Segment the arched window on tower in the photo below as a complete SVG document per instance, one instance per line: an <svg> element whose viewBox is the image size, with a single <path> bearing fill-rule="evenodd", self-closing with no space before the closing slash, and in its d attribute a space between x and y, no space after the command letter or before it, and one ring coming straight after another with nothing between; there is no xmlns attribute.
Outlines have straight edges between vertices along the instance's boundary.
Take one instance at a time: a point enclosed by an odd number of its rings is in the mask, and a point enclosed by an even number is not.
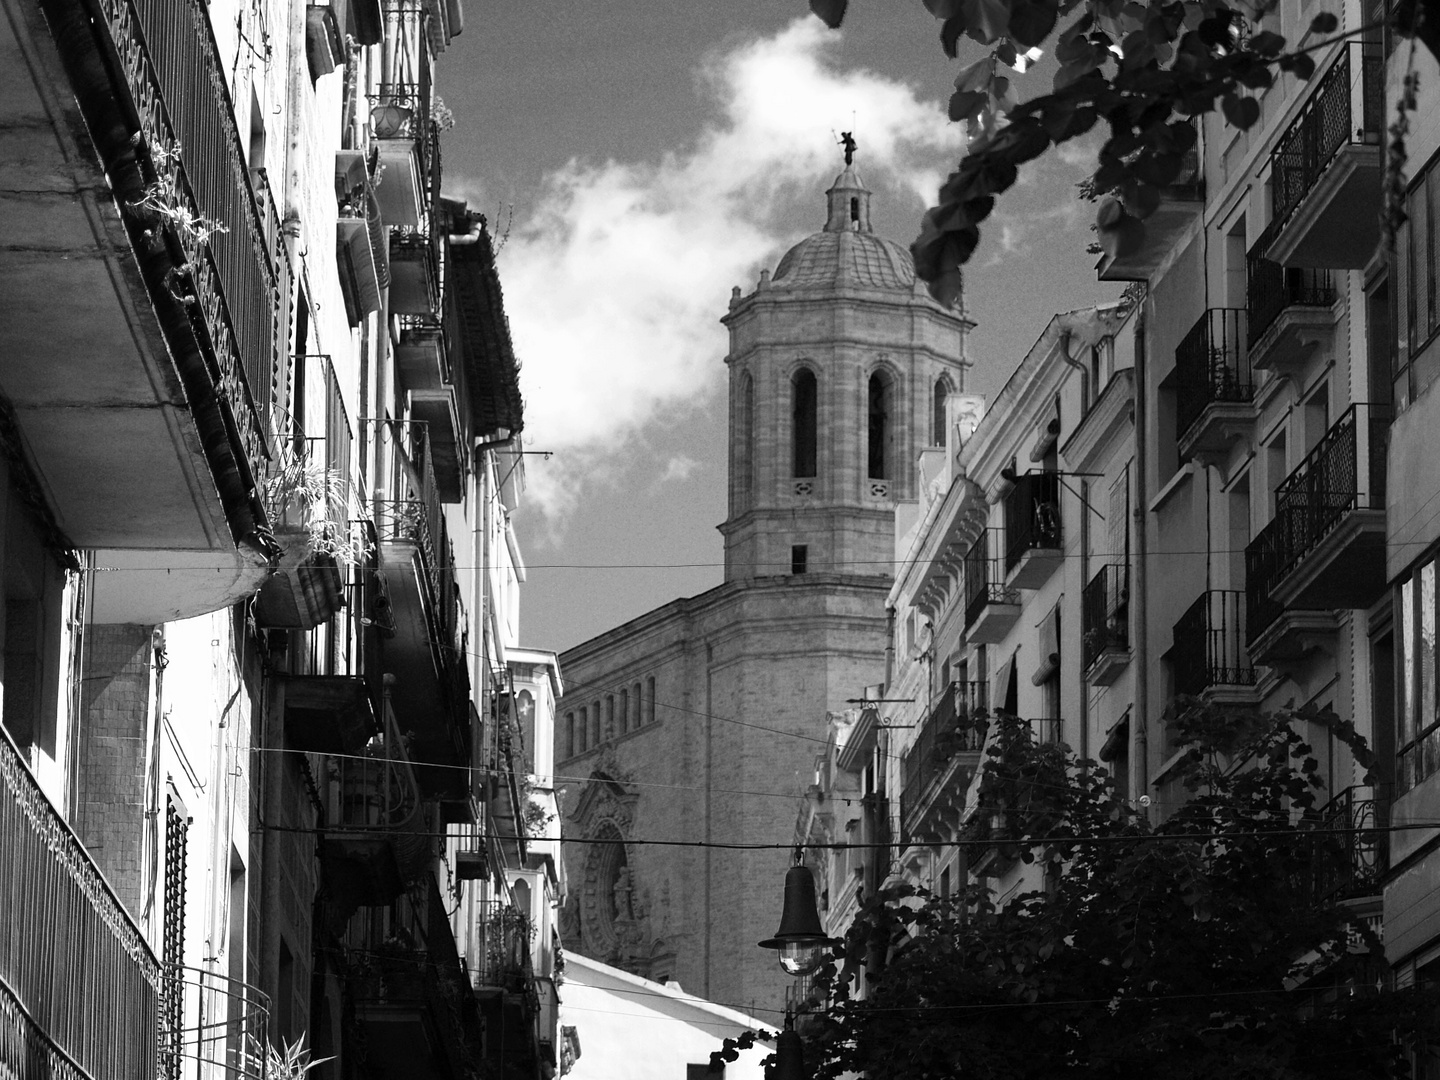
<svg viewBox="0 0 1440 1080"><path fill-rule="evenodd" d="M943 447L947 445L947 411L948 387L944 379L936 381L933 392L932 419L932 446Z"/></svg>
<svg viewBox="0 0 1440 1080"><path fill-rule="evenodd" d="M887 479L890 460L889 442L891 437L890 413L891 409L891 388L889 380L878 372L870 377L868 391L868 478L873 479Z"/></svg>
<svg viewBox="0 0 1440 1080"><path fill-rule="evenodd" d="M753 488L754 455L753 451L754 431L754 403L753 380L749 372L741 374L736 417L736 467L735 488L740 495L748 496Z"/></svg>
<svg viewBox="0 0 1440 1080"><path fill-rule="evenodd" d="M807 368L797 372L792 381L793 475L798 478L813 478L817 476L818 390L816 375Z"/></svg>

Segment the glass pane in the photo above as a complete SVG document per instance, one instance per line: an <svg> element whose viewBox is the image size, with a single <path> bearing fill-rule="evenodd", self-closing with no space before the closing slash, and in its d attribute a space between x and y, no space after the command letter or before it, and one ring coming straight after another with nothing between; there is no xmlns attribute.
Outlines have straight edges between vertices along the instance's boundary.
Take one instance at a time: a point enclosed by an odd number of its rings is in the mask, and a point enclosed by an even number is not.
<svg viewBox="0 0 1440 1080"><path fill-rule="evenodd" d="M1400 737L1399 742L1403 746L1414 740L1416 732L1414 700L1415 651L1414 630L1414 578L1401 584L1399 608L1401 625L1398 644L1400 654L1399 703Z"/></svg>
<svg viewBox="0 0 1440 1080"><path fill-rule="evenodd" d="M1411 192L1408 205L1411 221L1411 255L1410 259L1411 279L1410 293L1411 299L1410 336L1412 355L1414 349L1427 338L1428 315L1428 285L1429 275L1428 268L1429 236L1428 205L1425 196L1425 186L1422 182Z"/></svg>
<svg viewBox="0 0 1440 1080"><path fill-rule="evenodd" d="M1411 227L1408 221L1397 230L1395 267L1396 271L1395 293L1396 299L1396 315L1395 326L1397 370L1408 365L1411 341L1410 329L1413 324L1413 310L1410 267L1410 245Z"/></svg>
<svg viewBox="0 0 1440 1080"><path fill-rule="evenodd" d="M1436 564L1432 561L1421 568L1419 588L1419 638L1417 644L1417 660L1419 680L1419 689L1416 705L1416 721L1419 730L1424 730L1436 721L1435 677L1436 649L1435 602Z"/></svg>

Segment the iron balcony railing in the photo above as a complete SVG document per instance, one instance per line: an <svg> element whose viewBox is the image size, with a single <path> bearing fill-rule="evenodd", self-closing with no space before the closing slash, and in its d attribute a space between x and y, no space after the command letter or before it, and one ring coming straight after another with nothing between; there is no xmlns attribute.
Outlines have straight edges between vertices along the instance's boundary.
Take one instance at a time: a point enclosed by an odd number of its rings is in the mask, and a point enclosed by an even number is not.
<svg viewBox="0 0 1440 1080"><path fill-rule="evenodd" d="M278 216L267 186L257 200L206 5L200 0L103 0L100 6L135 103L155 168L154 188L164 202L167 190L205 228L176 230L192 274L198 309L208 331L241 440L254 465L268 456L265 419L285 364L281 285L274 259L283 246L278 240Z"/></svg>
<svg viewBox="0 0 1440 1080"><path fill-rule="evenodd" d="M902 762L903 781L900 804L901 819L908 829L933 783L945 774L956 753L979 753L983 745L987 726L988 684L984 682L950 683L919 729Z"/></svg>
<svg viewBox="0 0 1440 1080"><path fill-rule="evenodd" d="M504 901L482 902L479 923L481 938L480 967L474 974L476 987L498 987L513 991L527 990L532 978L531 942L534 935L534 929L528 916Z"/></svg>
<svg viewBox="0 0 1440 1080"><path fill-rule="evenodd" d="M1272 598L1273 589L1300 564L1348 513L1361 509L1385 508L1387 437L1393 414L1389 406L1356 402L1347 409L1298 466L1275 488L1276 515L1246 548L1247 588L1251 640L1269 626L1284 608Z"/></svg>
<svg viewBox="0 0 1440 1080"><path fill-rule="evenodd" d="M167 964L163 972L162 994L165 1006L161 1013L160 1056L163 1077L223 1077L227 1080L277 1080L268 1070L268 1033L269 999L260 989L211 970Z"/></svg>
<svg viewBox="0 0 1440 1080"><path fill-rule="evenodd" d="M1084 669L1089 669L1101 655L1110 649L1129 649L1129 563L1115 563L1103 566L1082 592L1082 660Z"/></svg>
<svg viewBox="0 0 1440 1080"><path fill-rule="evenodd" d="M161 968L145 939L80 842L43 793L7 732L0 726L0 928L0 1061L17 1066L21 1076L86 1077L157 1077Z"/></svg>
<svg viewBox="0 0 1440 1080"><path fill-rule="evenodd" d="M964 557L965 623L968 628L977 620L987 605L994 603L1018 604L1020 599L1018 590L1006 587L1005 576L999 555L991 553L999 548L999 536L992 537L998 530L984 529Z"/></svg>
<svg viewBox="0 0 1440 1080"><path fill-rule="evenodd" d="M1028 552L1038 549L1059 549L1062 545L1062 527L1060 509L1060 478L1051 471L1017 477L1014 485L1005 498L1006 572L1013 570Z"/></svg>
<svg viewBox="0 0 1440 1080"><path fill-rule="evenodd" d="M1244 594L1238 590L1205 590L1176 622L1173 629L1172 662L1175 694L1185 696L1196 696L1215 686L1253 686L1256 675L1245 648L1245 613Z"/></svg>
<svg viewBox="0 0 1440 1080"><path fill-rule="evenodd" d="M421 556L428 592L426 603L431 639L441 668L457 703L468 698L468 624L455 570L455 562L436 481L426 425L416 422L406 423L381 421L381 435L392 449L399 465L398 498L375 501L375 527L379 542L396 541L415 544Z"/></svg>
<svg viewBox="0 0 1440 1080"><path fill-rule="evenodd" d="M1205 311L1178 346L1175 353L1176 432L1182 438L1213 403L1247 403L1252 400L1254 388L1248 355L1245 328L1246 310L1238 308L1218 308Z"/></svg>
<svg viewBox="0 0 1440 1080"><path fill-rule="evenodd" d="M1384 113L1384 55L1379 42L1352 42L1343 48L1332 66L1319 81L1316 90L1274 149L1271 158L1273 217L1282 229L1344 145L1361 145L1379 147L1383 133Z"/></svg>
<svg viewBox="0 0 1440 1080"><path fill-rule="evenodd" d="M1323 807L1301 821L1300 829L1314 831L1305 889L1317 905L1324 905L1379 893L1381 879L1388 867L1388 854L1384 830L1387 824L1384 804L1374 798L1373 789L1350 787L1340 792Z"/></svg>
<svg viewBox="0 0 1440 1080"><path fill-rule="evenodd" d="M1286 309L1293 307L1329 308L1334 302L1337 293L1329 270L1282 267L1266 257L1276 230L1273 221L1247 253L1247 345L1252 348Z"/></svg>

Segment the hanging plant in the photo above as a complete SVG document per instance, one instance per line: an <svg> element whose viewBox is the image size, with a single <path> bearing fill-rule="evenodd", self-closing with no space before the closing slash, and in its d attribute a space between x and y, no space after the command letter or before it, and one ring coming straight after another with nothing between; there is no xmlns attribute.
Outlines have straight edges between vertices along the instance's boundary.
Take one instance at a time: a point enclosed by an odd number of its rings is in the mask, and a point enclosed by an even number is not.
<svg viewBox="0 0 1440 1080"><path fill-rule="evenodd" d="M277 467L266 481L263 500L266 511L283 546L287 537L304 537L304 556L326 556L345 568L362 562L370 551L362 530L353 526L348 484L340 473L286 446L281 450Z"/></svg>

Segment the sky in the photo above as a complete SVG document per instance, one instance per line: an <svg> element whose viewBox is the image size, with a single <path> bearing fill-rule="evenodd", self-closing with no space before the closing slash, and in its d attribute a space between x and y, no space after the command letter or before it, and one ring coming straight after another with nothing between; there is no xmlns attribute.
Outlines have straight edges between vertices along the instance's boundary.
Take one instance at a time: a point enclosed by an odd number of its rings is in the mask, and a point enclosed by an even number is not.
<svg viewBox="0 0 1440 1080"><path fill-rule="evenodd" d="M521 602L521 639L529 647L563 650L666 602L721 583L722 543L716 527L725 517L726 333L720 322L734 285L748 293L790 245L824 225L825 190L843 165L836 135L852 129L859 143L856 166L871 189L875 230L908 245L939 183L964 153L964 132L944 115L959 62L943 56L936 23L919 0L853 0L844 31L829 31L796 0L603 0L482 5L471 1L463 30L437 64L437 90L456 118L442 145L446 192L486 214L500 243L498 264L525 397L525 441L526 457L526 495L515 521L528 571ZM969 339L973 392L994 394L1054 313L1115 297L1120 287L1096 282L1087 244L1094 210L1074 189L1094 163L1092 146L1067 147L1027 165L986 226L967 273L966 307L978 326ZM1045 92L1053 69L1044 61L1019 81L1023 96Z"/></svg>

